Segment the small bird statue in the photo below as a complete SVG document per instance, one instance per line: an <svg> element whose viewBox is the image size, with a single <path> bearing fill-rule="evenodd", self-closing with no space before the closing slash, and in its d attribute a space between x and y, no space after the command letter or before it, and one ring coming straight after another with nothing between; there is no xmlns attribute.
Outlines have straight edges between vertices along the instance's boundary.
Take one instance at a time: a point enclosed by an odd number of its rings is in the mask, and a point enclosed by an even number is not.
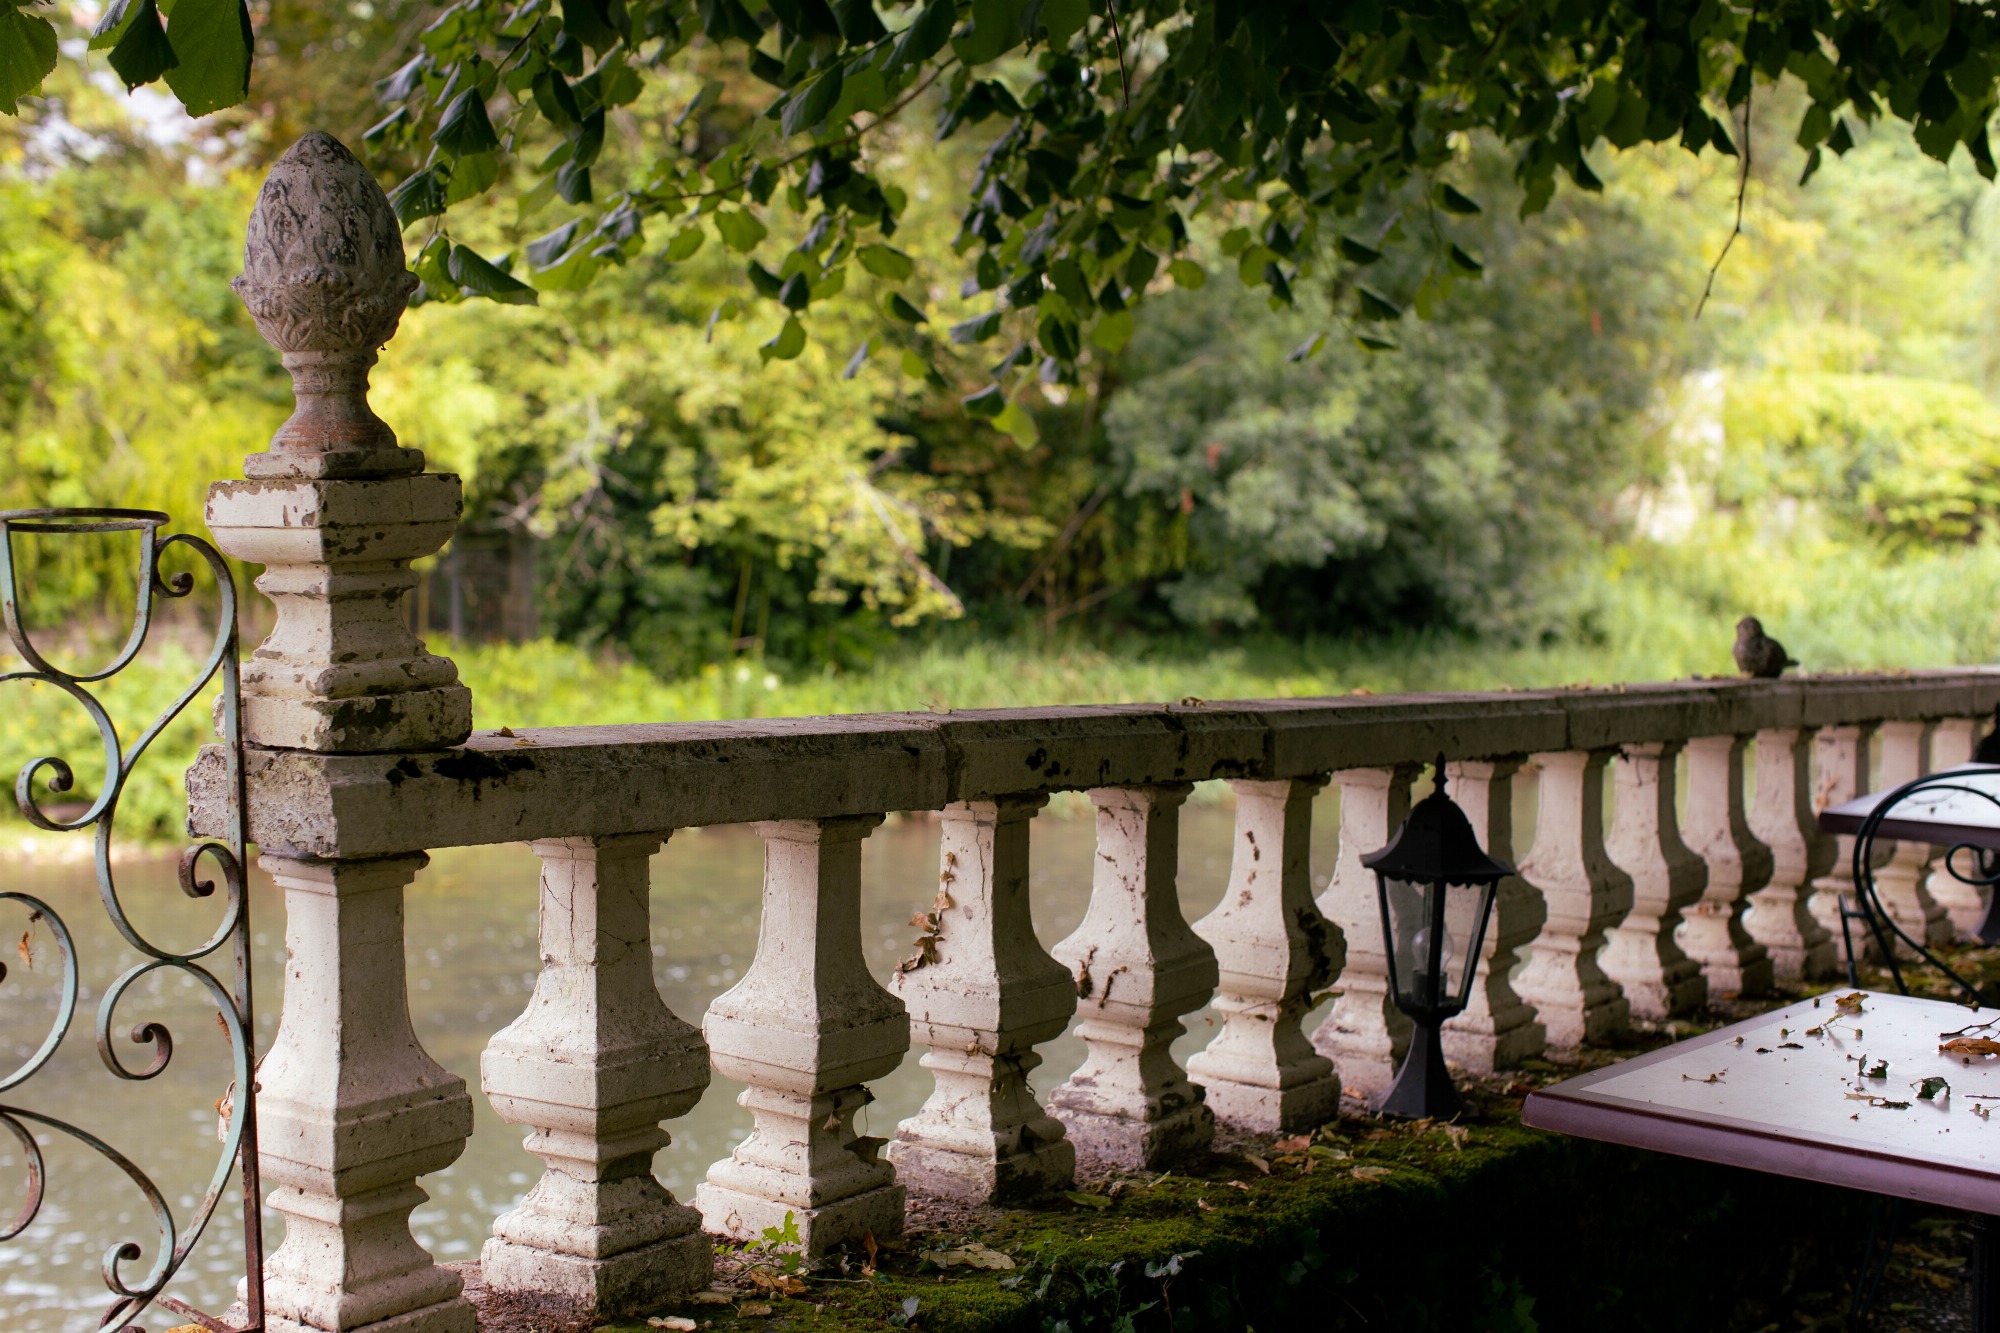
<svg viewBox="0 0 2000 1333"><path fill-rule="evenodd" d="M1735 663L1745 675L1760 678L1779 678L1785 669L1800 664L1789 656L1781 643L1766 634L1760 621L1755 616L1745 616L1738 623L1734 651Z"/></svg>

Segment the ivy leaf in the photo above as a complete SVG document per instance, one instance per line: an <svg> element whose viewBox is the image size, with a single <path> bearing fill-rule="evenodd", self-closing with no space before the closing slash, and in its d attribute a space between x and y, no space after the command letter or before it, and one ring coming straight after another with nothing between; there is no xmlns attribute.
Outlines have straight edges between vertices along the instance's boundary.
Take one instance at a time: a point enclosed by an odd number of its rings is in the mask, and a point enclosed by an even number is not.
<svg viewBox="0 0 2000 1333"><path fill-rule="evenodd" d="M444 153L454 158L496 151L501 145L489 118L484 99L476 88L469 88L457 95L446 107L432 141Z"/></svg>
<svg viewBox="0 0 2000 1333"><path fill-rule="evenodd" d="M39 94L44 79L54 70L59 54L57 32L50 21L10 4L0 5L0 110L9 115L17 114L18 98Z"/></svg>
<svg viewBox="0 0 2000 1333"><path fill-rule="evenodd" d="M931 0L899 36L883 69L884 74L893 75L905 69L922 64L940 51L950 39L956 16L956 0Z"/></svg>
<svg viewBox="0 0 2000 1333"><path fill-rule="evenodd" d="M197 117L240 104L248 95L254 37L249 10L243 0L175 0L171 21L171 42L177 62L166 71L166 83L190 115Z"/></svg>
<svg viewBox="0 0 2000 1333"><path fill-rule="evenodd" d="M865 270L871 274L893 281L905 281L914 274L914 262L908 254L892 247L881 244L870 244L860 248L855 254Z"/></svg>
<svg viewBox="0 0 2000 1333"><path fill-rule="evenodd" d="M716 213L714 219L718 232L729 247L741 253L748 253L756 248L769 233L762 221L743 209Z"/></svg>
<svg viewBox="0 0 2000 1333"><path fill-rule="evenodd" d="M803 327L795 317L788 317L779 334L759 348L760 357L767 364L773 360L791 360L799 356L805 347L806 339Z"/></svg>
<svg viewBox="0 0 2000 1333"><path fill-rule="evenodd" d="M467 294L485 297L503 304L538 304L538 295L535 290L463 245L453 245L446 266L450 276Z"/></svg>
<svg viewBox="0 0 2000 1333"><path fill-rule="evenodd" d="M154 81L179 61L161 22L155 0L140 0L138 7L110 53L109 62L129 90Z"/></svg>
<svg viewBox="0 0 2000 1333"><path fill-rule="evenodd" d="M1001 311L993 310L950 327L949 335L952 342L959 345L971 345L988 340L998 332L1001 324Z"/></svg>

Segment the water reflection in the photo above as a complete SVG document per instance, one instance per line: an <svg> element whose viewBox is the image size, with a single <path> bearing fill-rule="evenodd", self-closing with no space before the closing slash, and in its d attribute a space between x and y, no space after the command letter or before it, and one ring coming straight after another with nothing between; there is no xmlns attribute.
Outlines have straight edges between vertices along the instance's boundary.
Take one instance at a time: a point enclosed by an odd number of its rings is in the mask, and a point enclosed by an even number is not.
<svg viewBox="0 0 2000 1333"><path fill-rule="evenodd" d="M527 1191L542 1165L520 1146L524 1131L500 1120L477 1091L479 1056L488 1038L523 1010L535 981L538 862L524 846L440 851L407 893L410 1004L418 1032L431 1055L474 1087L475 1130L462 1159L421 1183L431 1197L411 1218L418 1240L443 1260L475 1258L494 1218ZM83 997L69 1039L48 1068L10 1100L89 1127L142 1163L183 1217L202 1193L217 1150L214 1099L228 1079L227 1046L194 982L157 973L134 988L118 1015L118 1040L136 1022L163 1020L178 1039L173 1064L152 1083L121 1083L104 1071L90 1040L95 998L131 956L110 932L88 866L10 865L7 887L43 897L66 919L82 954ZM108 1246L139 1240L150 1264L157 1238L144 1200L114 1167L56 1138L48 1148L49 1199L34 1227L0 1249L0 1309L10 1333L83 1333L108 1303L96 1270ZM677 832L652 864L654 974L668 1007L692 1021L748 967L757 938L762 844L748 829L732 828ZM910 948L909 916L935 893L939 828L927 817L891 820L863 843L863 942L877 975L885 977ZM1040 939L1052 946L1082 919L1089 885L1094 829L1083 817L1043 816L1032 824L1034 914ZM674 1142L656 1158L656 1173L682 1199L749 1129L749 1115L734 1103L741 1086L718 1077L693 1112L668 1124ZM53 945L44 925L30 932L31 969L13 951L0 997L0 1048L10 1069L37 1047L56 1009ZM1220 800L1183 809L1180 896L1191 920L1213 907L1226 883L1233 811ZM178 940L213 923L176 888L171 862L129 865L120 876L139 926ZM230 1197L174 1293L209 1310L225 1304L240 1263L240 1200ZM258 956L258 1047L270 1047L283 985L282 901L265 876L256 875L251 892ZM925 1099L931 1082L914 1049L896 1073L874 1085L878 1100L860 1114L861 1132L885 1137ZM1082 1061L1082 1042L1069 1034L1046 1044L1036 1087L1045 1093ZM1322 796L1317 813L1314 863L1322 875L1332 864L1337 806ZM23 1168L18 1155L0 1151L0 1213L12 1214ZM1181 1057L1210 1040L1213 1021L1207 1011L1190 1017ZM26 929L24 913L0 921L0 932ZM266 1212L272 1247L282 1238L280 1219Z"/></svg>

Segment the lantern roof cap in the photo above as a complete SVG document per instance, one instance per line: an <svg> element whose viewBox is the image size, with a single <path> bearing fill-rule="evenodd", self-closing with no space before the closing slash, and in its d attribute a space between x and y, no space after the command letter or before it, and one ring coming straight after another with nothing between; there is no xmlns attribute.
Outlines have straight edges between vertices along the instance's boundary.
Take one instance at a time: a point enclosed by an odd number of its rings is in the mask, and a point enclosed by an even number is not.
<svg viewBox="0 0 2000 1333"><path fill-rule="evenodd" d="M1488 855L1480 844L1467 816L1446 792L1442 755L1438 764L1435 789L1412 809L1409 815L1384 848L1361 857L1361 865L1391 879L1481 885L1497 881L1515 873L1514 868Z"/></svg>

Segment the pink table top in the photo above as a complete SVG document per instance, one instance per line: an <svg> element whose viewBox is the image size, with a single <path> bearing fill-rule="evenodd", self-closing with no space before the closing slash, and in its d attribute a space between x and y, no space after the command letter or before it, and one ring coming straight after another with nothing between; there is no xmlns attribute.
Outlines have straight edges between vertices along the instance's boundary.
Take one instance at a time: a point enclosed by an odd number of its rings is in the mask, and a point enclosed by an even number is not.
<svg viewBox="0 0 2000 1333"><path fill-rule="evenodd" d="M1937 775L1958 774L1949 782L1913 793L1897 805L1880 827L1880 837L1948 845L1960 843L2000 850L2000 773L1993 773L1991 765L1963 765L1943 770ZM1820 812L1816 823L1823 832L1857 834L1868 816L1894 788L1863 795Z"/></svg>
<svg viewBox="0 0 2000 1333"><path fill-rule="evenodd" d="M1528 1096L1521 1118L1532 1127L1989 1214L2000 1214L2000 1056L1941 1052L1941 1037L1989 1020L1996 1026L1966 1035L2000 1040L2000 1010L1865 991L1858 1014L1838 1010L1835 991L1540 1090ZM1950 1089L1922 1098L1924 1079L1946 1079Z"/></svg>

